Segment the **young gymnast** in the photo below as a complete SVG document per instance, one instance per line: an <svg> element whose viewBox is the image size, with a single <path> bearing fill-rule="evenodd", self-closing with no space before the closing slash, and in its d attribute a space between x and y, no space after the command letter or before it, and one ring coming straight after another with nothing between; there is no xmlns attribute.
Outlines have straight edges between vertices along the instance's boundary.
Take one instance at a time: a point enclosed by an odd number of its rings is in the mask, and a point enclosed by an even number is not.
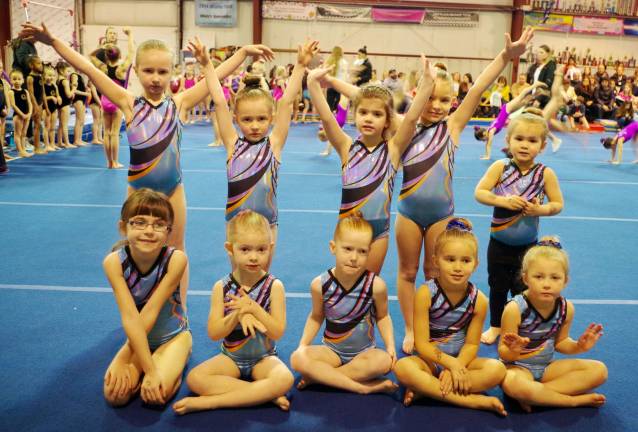
<svg viewBox="0 0 638 432"><path fill-rule="evenodd" d="M61 147L56 146L56 127L58 115L58 110L61 100L56 83L56 70L50 64L44 67L44 83L43 87L44 93L44 104L45 110L44 121L45 129L43 133L47 151L55 151L61 149Z"/></svg>
<svg viewBox="0 0 638 432"><path fill-rule="evenodd" d="M97 49L90 54L91 63L117 85L126 88L135 49L132 32L127 27L123 31L127 37L128 41L127 55L121 62L121 50L113 43L107 43L102 47ZM119 143L120 131L123 113L117 104L106 96L100 87L95 83L98 89L101 93L102 116L104 133L104 150L107 161L107 168L112 169L121 168L123 165L119 163ZM91 76L88 78L93 81Z"/></svg>
<svg viewBox="0 0 638 432"><path fill-rule="evenodd" d="M486 142L485 147L485 153L479 158L483 160L489 160L491 156L491 147L494 136L498 134L506 125L510 114L525 106L529 105L533 98L531 94L537 87L546 87L545 83L538 81L526 88L516 97L502 106L495 120L486 128L474 126L474 135L477 140Z"/></svg>
<svg viewBox="0 0 638 432"><path fill-rule="evenodd" d="M23 73L19 70L15 69L10 72L11 88L9 95L9 104L14 112L13 116L14 140L19 157L30 157L34 154L26 151L26 135L32 110L32 105L30 96L28 90L22 88L24 81Z"/></svg>
<svg viewBox="0 0 638 432"><path fill-rule="evenodd" d="M36 55L29 57L27 62L30 72L26 79L27 89L31 98L32 110L31 120L33 125L33 140L34 154L43 154L47 153L46 147L42 148L40 140L40 132L42 127L43 113L43 65L42 60Z"/></svg>
<svg viewBox="0 0 638 432"><path fill-rule="evenodd" d="M570 338L569 334L574 315L574 305L561 295L569 280L569 259L556 237L543 237L540 242L526 252L522 265L522 277L527 289L513 298L505 308L502 319L502 336L498 349L501 359L506 363L507 371L502 387L505 393L518 401L525 411L530 412L533 405L543 406L566 407L584 406L599 407L607 401L603 394L587 393L607 381L607 368L602 362L588 359L565 359L553 360L554 351L570 355L583 353L592 349L603 334L602 324L591 323L577 340Z"/></svg>
<svg viewBox="0 0 638 432"><path fill-rule="evenodd" d="M36 40L51 46L65 59L90 79L108 100L112 101L123 113L127 127L126 131L130 149L130 163L128 175L128 193L145 186L167 195L175 212L175 220L169 238L169 244L183 251L185 247L186 203L180 164L180 150L183 122L189 110L208 95L208 90L204 81L185 91L170 97L168 91L172 66L172 55L164 43L157 40L146 41L139 46L135 60L135 69L143 90L142 96L135 96L115 82L81 55L50 34L45 26L40 27L25 23L21 34L30 40ZM262 45L250 45L240 49L229 59L220 66L220 76L225 77L238 67L248 55L272 57L272 50ZM181 283L184 288L188 286L188 268Z"/></svg>
<svg viewBox="0 0 638 432"><path fill-rule="evenodd" d="M608 161L613 164L620 164L622 160L624 142L632 141L634 148L634 152L636 159L631 163L638 163L638 121L633 121L616 134L614 137L600 138L604 148L611 150L611 159Z"/></svg>
<svg viewBox="0 0 638 432"><path fill-rule="evenodd" d="M365 268L373 239L373 226L358 213L339 220L330 244L330 251L335 257L335 266L315 278L311 284L312 308L306 322L299 346L290 359L292 368L303 376L297 386L300 390L311 384L318 383L361 394L384 392L391 393L397 390L398 385L382 376L391 371L396 360L392 323L388 308L387 286L382 279ZM385 345L385 351L376 347L374 331L375 322ZM322 345L311 345L324 320L325 326Z"/></svg>
<svg viewBox="0 0 638 432"><path fill-rule="evenodd" d="M5 141L5 134L6 120L8 113L10 105L9 106L10 100L9 93L11 85L9 83L5 78L6 74L3 67L2 59L0 57L0 147L4 148L7 144ZM9 160L8 155L5 155L5 159Z"/></svg>
<svg viewBox="0 0 638 432"><path fill-rule="evenodd" d="M501 383L506 373L504 365L498 360L477 357L483 323L486 317L488 304L486 297L469 279L478 266L478 244L470 222L461 218L454 218L449 221L445 231L438 237L434 251L434 261L438 271L438 277L428 281L418 289L414 299L414 328L416 355L403 358L396 363L395 373L399 381L407 387L404 403L407 407L418 397L423 396L470 408L491 410L501 415L508 415L498 398L485 396L481 393Z"/></svg>
<svg viewBox="0 0 638 432"><path fill-rule="evenodd" d="M172 408L179 414L185 414L192 411L225 408L254 406L271 401L286 412L291 405L285 395L294 384L294 377L285 364L278 358L275 341L282 337L286 326L286 315L284 285L280 281L263 269L270 258L274 243L269 223L265 217L250 210L244 210L228 222L225 247L234 265L233 271L213 285L208 323L208 335L214 341L222 339L221 353L194 368L187 376L187 385L198 397L187 397L175 403Z"/></svg>
<svg viewBox="0 0 638 432"><path fill-rule="evenodd" d="M70 76L70 81L74 94L73 106L75 110L74 139L73 144L79 148L88 144L82 140L83 129L85 121L86 109L86 103L90 94L86 87L86 85L81 75L73 71Z"/></svg>
<svg viewBox="0 0 638 432"><path fill-rule="evenodd" d="M270 93L259 87L261 77L244 77L246 87L238 91L235 98L234 111L232 117L219 80L223 75L215 71L207 55L201 53L202 45L198 39L192 48L201 62L206 61L205 72L206 80L216 108L215 112L219 123L220 135L227 153L227 167L228 189L226 209L226 222L243 210L250 209L266 217L271 225L275 245L277 240L277 231L278 215L276 199L276 191L278 171L291 120L292 105L301 87L301 82L305 69L318 50L318 42L310 41L303 46L298 47L297 59L289 84L277 105L276 113L274 101ZM233 119L238 126L241 136L237 132L233 124Z"/></svg>
<svg viewBox="0 0 638 432"><path fill-rule="evenodd" d="M59 61L56 66L58 77L56 85L57 85L58 94L61 99L58 109L58 146L65 148L76 148L76 146L69 143L68 130L68 123L70 115L70 106L74 97L74 93L70 85L69 79L72 69L69 64L63 61Z"/></svg>
<svg viewBox="0 0 638 432"><path fill-rule="evenodd" d="M529 247L537 242L540 216L550 216L558 214L563 209L563 199L558 180L552 169L534 160L544 150L548 131L547 121L542 116L542 112L535 108L527 108L524 113L509 122L506 139L511 158L496 161L488 169L477 185L475 191L475 198L480 203L494 207L488 251L488 280L490 287L489 299L490 309L490 328L481 336L481 341L487 344L493 343L500 334L501 318L509 291L514 295L518 294L524 289L519 278L521 261L523 256ZM545 196L549 201L544 204Z"/></svg>
<svg viewBox="0 0 638 432"><path fill-rule="evenodd" d="M404 352L411 353L414 344L412 325L415 282L420 263L421 250L424 249L423 265L426 280L436 276L432 253L435 240L445 228L454 211L452 184L454 154L460 142L460 135L480 102L481 95L500 74L512 59L516 59L525 52L527 44L533 36L533 30L528 27L523 32L519 40L513 43L507 33L505 47L480 75L454 113L448 115L454 98L450 76L445 72L440 72L435 82L435 87L431 97L422 113L420 121L421 125L401 160L403 167L403 182L399 197L395 232L398 249L399 265L397 280L397 291L405 324Z"/></svg>
<svg viewBox="0 0 638 432"><path fill-rule="evenodd" d="M180 281L187 266L187 259L184 253L166 245L174 219L172 208L166 195L144 188L136 191L127 198L121 210L119 229L126 240L104 259L103 267L113 291L121 317L123 328L128 339L112 360L104 376L104 396L110 405L124 406L138 391L146 404L163 405L171 399L181 384L183 370L191 352L192 340L185 308L186 292Z"/></svg>
<svg viewBox="0 0 638 432"><path fill-rule="evenodd" d="M330 144L335 148L341 160L342 172L342 194L339 218L345 217L359 210L374 229L373 240L367 262L367 269L379 275L387 252L390 227L390 211L394 180L402 156L414 134L419 117L434 87L435 70L430 68L429 61L422 56L424 75L410 109L394 134L387 131L391 126L394 114L392 94L384 87L371 85L362 87L353 100L354 118L359 137L354 140L342 130L330 109L321 89L319 82L330 70L326 68L321 68L311 71L308 77L308 86L313 104L319 115Z"/></svg>
<svg viewBox="0 0 638 432"><path fill-rule="evenodd" d="M100 145L104 145L103 134L103 127L102 110L101 99L94 84L90 80L88 83L89 92L90 96L89 107L91 111L92 119L92 144Z"/></svg>

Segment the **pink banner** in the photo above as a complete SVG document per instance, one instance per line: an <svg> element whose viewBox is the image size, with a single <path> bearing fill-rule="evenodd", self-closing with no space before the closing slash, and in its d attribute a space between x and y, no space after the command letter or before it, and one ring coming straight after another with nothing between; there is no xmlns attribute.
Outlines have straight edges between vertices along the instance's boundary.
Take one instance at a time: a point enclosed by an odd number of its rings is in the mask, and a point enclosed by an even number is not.
<svg viewBox="0 0 638 432"><path fill-rule="evenodd" d="M624 32L622 19L612 18L603 18L581 17L574 17L573 24L573 32L578 33L608 35L622 35Z"/></svg>
<svg viewBox="0 0 638 432"><path fill-rule="evenodd" d="M372 17L374 21L381 22L390 22L413 23L421 24L425 14L425 9L400 9L380 8L372 7Z"/></svg>

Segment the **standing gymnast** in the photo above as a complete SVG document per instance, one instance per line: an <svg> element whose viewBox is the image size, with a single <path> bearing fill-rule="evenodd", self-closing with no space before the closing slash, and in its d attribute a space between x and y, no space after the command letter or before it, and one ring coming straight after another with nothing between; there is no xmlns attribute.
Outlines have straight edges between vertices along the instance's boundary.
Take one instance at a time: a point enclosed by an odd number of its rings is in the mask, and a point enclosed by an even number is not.
<svg viewBox="0 0 638 432"><path fill-rule="evenodd" d="M113 406L123 406L139 391L144 402L155 405L164 405L176 393L181 383L183 370L191 353L192 339L186 314L186 288L180 285L180 280L187 267L187 259L184 253L167 245L174 217L173 210L166 196L146 188L139 189L129 196L122 207L119 225L120 233L126 237L104 260L103 267L113 291L121 317L122 325L128 339L112 360L104 377L104 397Z"/></svg>
<svg viewBox="0 0 638 432"><path fill-rule="evenodd" d="M128 175L128 194L139 188L146 187L167 194L175 212L175 220L169 238L169 244L181 250L185 249L186 203L180 164L180 150L183 122L189 110L208 95L208 90L204 81L170 98L168 91L172 66L172 55L164 43L157 40L148 40L140 45L136 54L135 69L143 89L143 94L137 97L130 93L93 65L81 55L50 34L45 26L40 27L30 24L24 24L22 34L30 40L36 40L51 46L80 71L86 74L101 92L122 111L125 119L130 150L130 165ZM248 55L272 55L270 49L262 45L250 45L243 48L220 66L220 75L225 77L238 67ZM181 283L184 288L188 286L188 268Z"/></svg>
<svg viewBox="0 0 638 432"><path fill-rule="evenodd" d="M373 240L367 263L368 269L376 274L380 274L387 251L390 226L390 209L395 175L400 163L401 156L410 142L421 112L433 89L435 73L430 67L429 62L422 56L424 75L415 98L400 127L391 135L387 131L391 126L394 114L392 94L383 86L368 85L361 88L353 101L355 124L360 135L355 141L343 131L331 111L320 87L319 80L328 73L329 69L316 69L309 73L308 86L312 101L322 121L328 140L340 156L342 169L342 197L339 217L343 218L355 212L361 212L363 216L374 228Z"/></svg>
<svg viewBox="0 0 638 432"><path fill-rule="evenodd" d="M461 218L450 219L445 231L437 239L434 252L438 276L420 287L414 298L414 323L416 355L405 357L397 362L395 372L399 381L407 387L404 403L407 407L418 397L424 396L457 405L477 409L491 410L501 415L507 415L500 399L480 394L501 383L506 373L504 365L498 360L477 357L480 344L480 335L487 312L487 298L469 279L478 266L478 244L470 222Z"/></svg>
<svg viewBox="0 0 638 432"><path fill-rule="evenodd" d="M513 298L504 309L502 320L503 336L500 341L498 351L508 370L502 385L504 392L518 401L525 411L530 412L533 405L543 406L566 407L586 406L601 407L607 399L601 394L588 392L607 381L607 368L602 362L588 359L553 359L554 352L571 355L587 352L593 348L603 333L603 325L591 323L577 340L570 338L569 333L574 315L574 306L561 295L569 280L569 259L556 237L543 237L537 245L528 250L523 259L521 274L527 289Z"/></svg>
<svg viewBox="0 0 638 432"><path fill-rule="evenodd" d="M24 81L23 73L19 69L15 69L10 72L11 88L9 92L9 104L14 111L13 118L13 129L14 141L19 157L32 157L32 153L27 152L26 147L26 135L32 110L32 105L28 90L22 88Z"/></svg>
<svg viewBox="0 0 638 432"><path fill-rule="evenodd" d="M291 355L291 367L302 375L297 388L301 390L310 384L317 383L361 394L380 393L391 393L397 390L397 384L382 377L391 371L396 360L395 345L391 318L388 309L387 287L382 279L367 269L366 262L370 252L373 235L373 226L358 214L339 219L329 249L335 257L335 266L314 279L311 284L312 309L307 319L298 349ZM322 345L310 345L325 320L325 328ZM374 331L375 322L385 345L385 351L376 347Z"/></svg>
<svg viewBox="0 0 638 432"><path fill-rule="evenodd" d="M522 257L530 246L537 242L539 227L539 216L550 216L558 214L563 209L563 198L556 175L552 169L535 161L538 154L544 150L548 131L547 123L539 109L527 108L525 112L511 121L508 127L506 138L511 158L496 161L488 169L476 187L475 197L478 202L494 207L488 251L488 280L490 287L490 328L481 336L481 341L487 344L492 344L500 334L501 318L509 291L514 295L519 294L524 288L519 277ZM543 203L546 196L549 203Z"/></svg>
<svg viewBox="0 0 638 432"><path fill-rule="evenodd" d="M42 128L43 112L43 104L44 100L43 95L43 62L36 54L28 58L27 62L30 72L26 79L27 89L31 98L32 110L33 140L34 154L43 154L47 153L46 146L42 149L40 138L40 133Z"/></svg>
<svg viewBox="0 0 638 432"><path fill-rule="evenodd" d="M226 207L226 222L243 210L250 209L264 216L271 225L274 241L276 245L278 216L276 194L278 171L291 120L292 104L301 88L301 82L305 69L318 50L318 42L312 41L298 47L297 60L289 83L277 105L276 113L274 101L271 94L260 87L261 77L244 77L245 87L237 92L232 117L219 80L219 76L226 76L214 70L207 56L198 54L201 62L206 61L206 79L216 108L215 112L219 123L221 138L227 153L228 197ZM202 48L198 40L193 47L198 53ZM233 125L233 118L242 134L238 135Z"/></svg>
<svg viewBox="0 0 638 432"><path fill-rule="evenodd" d="M480 102L481 95L500 74L512 59L516 59L525 52L527 44L533 36L533 30L529 27L524 30L520 39L513 43L507 33L505 47L480 75L455 112L448 116L454 98L451 78L447 72L439 71L432 95L421 115L421 125L408 148L402 155L403 181L398 204L398 215L396 221L396 239L398 248L399 266L397 281L397 291L405 324L404 352L411 353L413 348L413 302L421 252L424 248L424 269L426 281L436 276L433 260L434 241L445 228L454 211L452 180L455 152L459 144L460 135Z"/></svg>
<svg viewBox="0 0 638 432"><path fill-rule="evenodd" d="M44 104L45 110L44 121L45 129L43 133L47 151L58 151L61 147L56 146L56 126L58 115L58 110L61 100L56 83L56 70L50 65L44 66Z"/></svg>

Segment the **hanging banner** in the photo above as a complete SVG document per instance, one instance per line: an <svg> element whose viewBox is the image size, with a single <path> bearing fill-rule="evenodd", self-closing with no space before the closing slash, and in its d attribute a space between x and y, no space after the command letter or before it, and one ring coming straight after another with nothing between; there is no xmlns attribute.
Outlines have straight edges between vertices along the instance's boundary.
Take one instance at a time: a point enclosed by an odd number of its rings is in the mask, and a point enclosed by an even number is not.
<svg viewBox="0 0 638 432"><path fill-rule="evenodd" d="M317 19L323 21L335 21L358 22L372 22L371 7L359 7L339 6L324 4L319 4L317 7Z"/></svg>
<svg viewBox="0 0 638 432"><path fill-rule="evenodd" d="M312 20L316 19L317 11L316 5L307 3L297 2L273 1L264 1L262 5L262 17L264 18L290 20Z"/></svg>
<svg viewBox="0 0 638 432"><path fill-rule="evenodd" d="M625 19L624 22L624 34L627 35L638 36L638 20L630 19Z"/></svg>
<svg viewBox="0 0 638 432"><path fill-rule="evenodd" d="M237 20L237 0L195 0L195 22L197 26L212 27L232 27L236 26Z"/></svg>
<svg viewBox="0 0 638 432"><path fill-rule="evenodd" d="M531 26L536 30L560 32L566 33L571 32L574 18L572 16L553 14L546 15L543 13L535 12L525 13L524 22L524 26Z"/></svg>
<svg viewBox="0 0 638 432"><path fill-rule="evenodd" d="M425 14L425 10L421 9L400 9L380 8L374 7L372 10L372 17L375 22L388 22L411 23L416 23L421 24Z"/></svg>
<svg viewBox="0 0 638 432"><path fill-rule="evenodd" d="M573 26L573 31L577 33L605 35L621 35L624 33L623 28L623 20L615 18L603 18L581 17L574 17Z"/></svg>
<svg viewBox="0 0 638 432"><path fill-rule="evenodd" d="M476 27L479 23L479 16L478 12L465 12L442 10L429 10L425 12L423 24L430 26L462 27Z"/></svg>

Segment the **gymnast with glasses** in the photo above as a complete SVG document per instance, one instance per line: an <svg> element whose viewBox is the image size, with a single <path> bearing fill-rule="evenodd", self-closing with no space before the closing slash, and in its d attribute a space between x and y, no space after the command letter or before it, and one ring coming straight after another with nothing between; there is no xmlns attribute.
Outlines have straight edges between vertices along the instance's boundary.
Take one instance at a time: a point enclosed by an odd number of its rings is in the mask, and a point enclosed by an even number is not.
<svg viewBox="0 0 638 432"><path fill-rule="evenodd" d="M163 406L179 389L183 370L191 353L192 339L185 308L186 290L179 284L187 265L186 255L181 251L167 245L174 218L173 208L165 195L147 188L140 188L130 195L122 207L118 230L125 238L116 244L103 263L104 270L114 293L127 339L109 365L104 378L104 395L109 404L116 406L125 405L139 391L144 403Z"/></svg>

